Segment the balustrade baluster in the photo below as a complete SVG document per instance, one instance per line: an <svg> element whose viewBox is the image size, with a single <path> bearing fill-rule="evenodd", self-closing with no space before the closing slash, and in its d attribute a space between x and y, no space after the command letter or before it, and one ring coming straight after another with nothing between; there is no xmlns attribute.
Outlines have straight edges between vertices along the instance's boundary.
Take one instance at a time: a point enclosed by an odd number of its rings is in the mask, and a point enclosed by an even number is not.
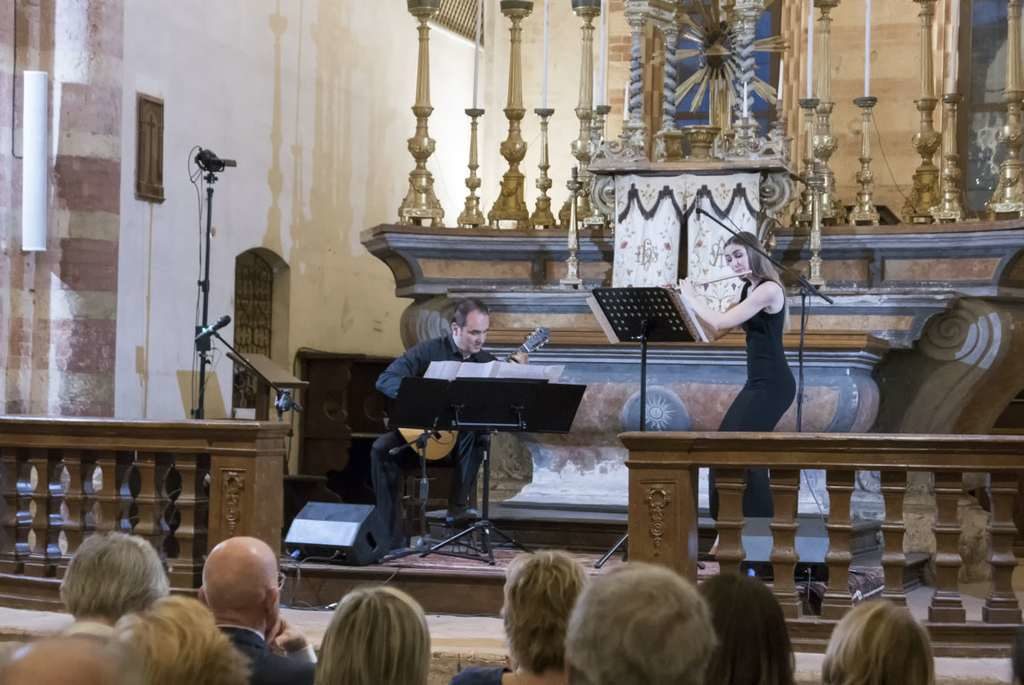
<svg viewBox="0 0 1024 685"><path fill-rule="evenodd" d="M718 519L716 523L719 540L719 545L716 557L722 573L739 573L741 562L746 558L742 540L744 517L742 511L742 501L746 483L746 474L744 469L715 469L715 478L719 501Z"/></svg>
<svg viewBox="0 0 1024 685"><path fill-rule="evenodd" d="M95 525L96 532L121 531L125 528L123 524L124 516L127 505L125 494L125 479L128 469L128 455L112 452L101 452L97 454L96 465L100 472L101 478L101 485L95 496L95 500L98 504L98 515Z"/></svg>
<svg viewBox="0 0 1024 685"><path fill-rule="evenodd" d="M898 605L906 605L906 598L904 590L904 578L906 566L906 557L904 549L905 524L903 510L904 499L907 488L908 477L905 471L881 471L881 488L885 510L885 517L881 526L883 532L884 544L882 563L885 584L882 596Z"/></svg>
<svg viewBox="0 0 1024 685"><path fill-rule="evenodd" d="M770 526L773 536L773 544L770 558L773 565L773 593L781 605L784 615L788 618L799 618L801 610L801 602L797 593L794 579L796 566L799 560L795 544L798 525L796 519L800 475L800 471L795 469L771 469L770 481L774 513Z"/></svg>
<svg viewBox="0 0 1024 685"><path fill-rule="evenodd" d="M176 455L174 468L180 479L180 491L176 494L170 492L179 523L171 531L168 541L168 557L169 573L173 587L191 588L200 586L203 560L206 550L206 522L205 513L208 509L208 501L204 484L204 480L209 468L209 459L207 455L197 454Z"/></svg>
<svg viewBox="0 0 1024 685"><path fill-rule="evenodd" d="M936 519L933 528L937 548L934 560L936 568L936 589L933 595L929 609L929 622L949 623L965 622L966 616L958 585L958 576L962 562L959 550L961 530L958 515L959 500L962 493L962 473L958 471L942 471L935 473L935 483Z"/></svg>
<svg viewBox="0 0 1024 685"><path fill-rule="evenodd" d="M26 574L37 577L53 577L61 558L59 539L63 521L61 510L63 499L63 489L60 480L63 463L59 452L35 448L30 450L29 461L31 472L30 486L31 490L31 518L30 551L25 566Z"/></svg>
<svg viewBox="0 0 1024 685"><path fill-rule="evenodd" d="M170 464L168 455L159 455L149 452L138 452L134 464L138 480L138 490L133 497L138 519L133 528L134 533L147 539L162 555L164 551L164 542L169 529L163 517L169 501L166 496L165 481Z"/></svg>
<svg viewBox="0 0 1024 685"><path fill-rule="evenodd" d="M850 550L852 527L850 503L854 485L855 471L840 469L830 469L827 473L826 480L830 503L829 514L826 526L829 536L829 549L826 555L826 561L829 571L829 582L822 604L822 618L839 620L851 609L849 586L849 568L852 557Z"/></svg>
<svg viewBox="0 0 1024 685"><path fill-rule="evenodd" d="M15 448L5 447L0 452L0 487L3 499L3 536L0 540L0 570L6 573L17 574L23 573L24 569L23 565L28 553L28 535L31 523L31 515L29 509L30 486L28 476L28 467L24 454Z"/></svg>
<svg viewBox="0 0 1024 685"><path fill-rule="evenodd" d="M64 498L67 512L63 524L63 529L66 546L62 551L62 557L58 574L62 577L70 559L81 543L85 536L87 511L85 500L85 486L84 481L87 468L83 461L82 451L78 450L63 450L63 456L64 468L67 473L67 483L65 487Z"/></svg>
<svg viewBox="0 0 1024 685"><path fill-rule="evenodd" d="M1017 533L1014 517L1015 500L1018 492L1018 474L1014 471L999 471L991 473L991 515L989 529L991 536L991 550L990 563L992 571L992 588L983 608L983 621L991 623L1002 623L1019 624L1022 620L1022 613L1012 585L1012 577L1017 561L1014 551L1014 543Z"/></svg>

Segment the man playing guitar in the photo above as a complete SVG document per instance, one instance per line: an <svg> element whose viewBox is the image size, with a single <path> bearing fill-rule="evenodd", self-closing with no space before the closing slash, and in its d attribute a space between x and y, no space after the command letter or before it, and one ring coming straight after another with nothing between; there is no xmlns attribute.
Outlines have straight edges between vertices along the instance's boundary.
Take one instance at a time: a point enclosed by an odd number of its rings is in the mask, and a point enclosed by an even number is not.
<svg viewBox="0 0 1024 685"><path fill-rule="evenodd" d="M450 333L415 345L390 364L377 380L375 388L391 399L396 399L403 378L423 376L432 361L484 362L495 361L495 357L482 349L489 329L489 311L484 303L474 299L465 299L458 302L450 322ZM371 471L377 514L383 521L390 539L389 549L403 546L399 494L402 465L417 456L397 429L379 436L371 448ZM446 522L450 527L465 524L477 517L478 513L467 505L475 488L477 474L490 438L486 433L461 431L451 455L455 463L450 490ZM525 364L527 355L520 353L511 359ZM404 445L408 447L391 454L393 450Z"/></svg>

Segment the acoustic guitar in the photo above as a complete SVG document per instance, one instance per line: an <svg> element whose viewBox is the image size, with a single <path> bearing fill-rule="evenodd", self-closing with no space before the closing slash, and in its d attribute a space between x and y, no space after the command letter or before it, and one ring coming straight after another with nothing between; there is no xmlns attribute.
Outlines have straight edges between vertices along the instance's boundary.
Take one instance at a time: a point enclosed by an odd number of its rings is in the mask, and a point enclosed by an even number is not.
<svg viewBox="0 0 1024 685"><path fill-rule="evenodd" d="M445 458L454 448L458 439L458 431L435 431L427 437L424 452L424 456L427 461L435 461ZM532 332L518 349L507 357L505 361L510 361L515 354L524 353L529 354L543 347L549 340L550 334L547 328L539 327ZM415 444L423 433L422 429L414 428L398 428L399 433L418 453L420 448Z"/></svg>

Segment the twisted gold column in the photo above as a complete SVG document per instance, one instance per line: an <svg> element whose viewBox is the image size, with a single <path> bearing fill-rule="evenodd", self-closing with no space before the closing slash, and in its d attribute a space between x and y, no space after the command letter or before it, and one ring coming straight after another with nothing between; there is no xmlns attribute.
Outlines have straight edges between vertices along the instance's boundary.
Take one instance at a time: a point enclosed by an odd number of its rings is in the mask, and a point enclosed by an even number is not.
<svg viewBox="0 0 1024 685"><path fill-rule="evenodd" d="M958 108L961 97L957 94L948 94L943 97L943 160L941 188L942 198L940 204L932 208L931 212L935 222L961 222L964 217L961 182L962 176L959 166L959 159L957 138Z"/></svg>
<svg viewBox="0 0 1024 685"><path fill-rule="evenodd" d="M1021 70L1021 44L1020 40L1021 20L1021 0L1008 0L1007 81L1005 91L1007 118L999 136L999 141L1006 146L1007 154L1001 165L997 188L987 206L991 215L1024 215L1024 188L1022 188L1022 171L1024 167L1021 158L1021 150L1024 143L1024 132L1021 121L1021 101L1024 96L1024 82Z"/></svg>
<svg viewBox="0 0 1024 685"><path fill-rule="evenodd" d="M931 208L939 202L939 172L933 160L941 142L941 136L934 128L933 115L938 101L935 94L931 38L935 12L935 0L913 0L921 6L919 16L921 20L920 43L921 83L921 98L916 101L917 108L920 113L920 130L913 138L913 144L922 161L915 172L910 196L904 208L905 220L912 223L927 223L932 221Z"/></svg>
<svg viewBox="0 0 1024 685"><path fill-rule="evenodd" d="M522 68L522 22L533 10L533 0L500 0L501 12L511 21L511 44L507 104L504 111L509 123L508 137L500 146L501 155L510 164L500 183L500 194L488 215L488 221L494 227L502 227L503 223L512 223L514 228L525 229L530 228L530 214L524 198L525 177L518 167L526 155L527 145L521 134L521 124L526 112L523 103Z"/></svg>
<svg viewBox="0 0 1024 685"><path fill-rule="evenodd" d="M399 209L399 224L425 224L435 226L443 225L444 211L434 192L432 174L427 170L426 163L435 150L435 141L429 137L428 120L433 110L430 101L429 29L428 21L436 15L440 7L440 0L407 0L408 11L419 20L419 43L416 100L412 109L417 121L415 135L408 140L408 148L416 163L409 177L409 190Z"/></svg>

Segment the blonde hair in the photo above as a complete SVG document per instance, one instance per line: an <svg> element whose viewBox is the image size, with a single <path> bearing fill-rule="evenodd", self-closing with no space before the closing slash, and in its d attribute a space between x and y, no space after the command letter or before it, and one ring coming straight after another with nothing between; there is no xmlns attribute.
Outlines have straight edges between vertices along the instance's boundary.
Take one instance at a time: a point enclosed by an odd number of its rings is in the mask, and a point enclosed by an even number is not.
<svg viewBox="0 0 1024 685"><path fill-rule="evenodd" d="M341 600L324 636L315 682L319 685L342 683L346 685L427 685L430 657L430 637L423 610L415 600L402 591L385 586L354 589Z"/></svg>
<svg viewBox="0 0 1024 685"><path fill-rule="evenodd" d="M873 600L859 605L849 612L835 627L828 645L822 669L822 685L934 685L934 663L929 637L924 627L913 618L908 609L897 606L886 600Z"/></svg>
<svg viewBox="0 0 1024 685"><path fill-rule="evenodd" d="M602 577L592 579L581 594L571 615L566 638L566 660L570 685L704 685L706 670L717 642L708 607L691 583L667 568L634 562Z"/></svg>
<svg viewBox="0 0 1024 685"><path fill-rule="evenodd" d="M564 670L565 636L570 614L587 579L583 567L574 559L562 551L543 551L530 554L521 554L514 558L507 570L504 592L503 620L511 655L515 664L534 674L540 674L550 670Z"/></svg>
<svg viewBox="0 0 1024 685"><path fill-rule="evenodd" d="M234 648L228 637L221 632L208 609L197 600L181 596L171 596L157 600L147 611L124 617L115 627L116 639L135 647L142 659L147 685L248 685L249 671L246 658Z"/></svg>
<svg viewBox="0 0 1024 685"><path fill-rule="evenodd" d="M169 594L169 582L158 553L149 542L140 537L117 532L92 535L84 540L72 557L60 586L60 596L66 608L76 619L91 618L105 620L112 624L126 614L147 609L154 601Z"/></svg>

